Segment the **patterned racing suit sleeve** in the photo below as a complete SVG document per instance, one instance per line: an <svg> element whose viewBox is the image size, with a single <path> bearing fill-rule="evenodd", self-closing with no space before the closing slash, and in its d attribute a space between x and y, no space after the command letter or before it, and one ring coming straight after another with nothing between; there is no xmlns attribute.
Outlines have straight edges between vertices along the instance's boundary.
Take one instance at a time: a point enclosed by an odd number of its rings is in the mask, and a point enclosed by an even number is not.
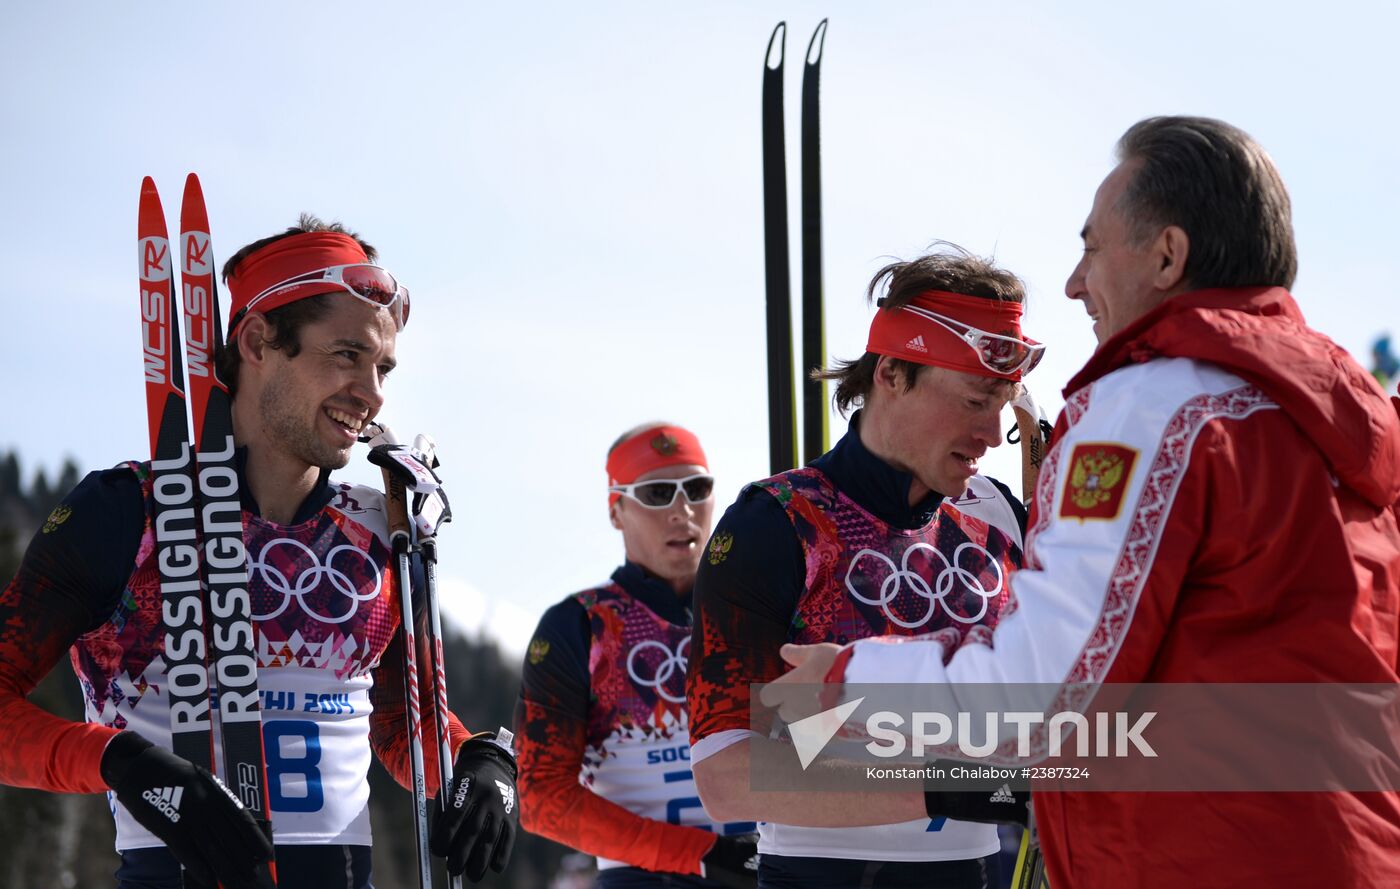
<svg viewBox="0 0 1400 889"><path fill-rule="evenodd" d="M587 853L653 871L699 875L701 859L715 843L715 835L699 828L677 825L642 817L596 794L579 782L587 743L590 686L588 669L589 633L587 615L582 605L571 598L550 608L542 618L523 665L521 690L516 713L516 735L519 746L521 813L522 825L528 830Z"/></svg>
<svg viewBox="0 0 1400 889"><path fill-rule="evenodd" d="M101 624L118 606L125 581L134 564L144 522L139 482L127 467L90 473L64 500L32 540L16 574L0 594L0 738L0 783L58 792L94 793L109 789L99 771L101 756L116 729L58 718L26 700L79 636Z"/></svg>
<svg viewBox="0 0 1400 889"><path fill-rule="evenodd" d="M713 547L701 561L694 591L694 621L687 692L693 759L703 759L728 745L705 740L721 733L750 731L750 683L768 682L786 672L778 650L786 643L805 581L805 568L801 544L780 504L764 490L752 486L746 489L720 520L710 540L727 543L728 550Z"/></svg>

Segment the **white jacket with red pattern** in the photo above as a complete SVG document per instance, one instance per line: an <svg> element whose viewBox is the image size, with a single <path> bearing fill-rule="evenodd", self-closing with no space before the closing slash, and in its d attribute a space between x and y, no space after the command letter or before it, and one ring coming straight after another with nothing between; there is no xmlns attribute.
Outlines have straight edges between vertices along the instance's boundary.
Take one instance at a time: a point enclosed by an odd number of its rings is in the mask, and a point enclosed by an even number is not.
<svg viewBox="0 0 1400 889"><path fill-rule="evenodd" d="M1280 288L1198 291L1175 297L1104 344L1072 382L1035 497L1025 569L1013 576L1014 612L1004 615L989 645L970 640L887 645L859 642L830 678L856 684L902 676L951 683L1396 683L1400 623L1400 417L1368 374L1331 341L1308 328L1291 296ZM1035 808L1052 885L1074 889L1200 886L1400 886L1400 793L1035 793Z"/></svg>

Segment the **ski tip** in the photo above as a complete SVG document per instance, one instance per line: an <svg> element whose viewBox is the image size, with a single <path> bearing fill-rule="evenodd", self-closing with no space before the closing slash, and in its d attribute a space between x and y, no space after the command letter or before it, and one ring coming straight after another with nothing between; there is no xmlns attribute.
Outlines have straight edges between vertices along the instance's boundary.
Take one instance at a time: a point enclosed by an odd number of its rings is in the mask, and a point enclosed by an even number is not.
<svg viewBox="0 0 1400 889"><path fill-rule="evenodd" d="M775 27L770 37L765 57L765 67L772 70L781 69L783 65L786 25L786 21L780 21ZM774 44L777 44L776 61L774 57Z"/></svg>
<svg viewBox="0 0 1400 889"><path fill-rule="evenodd" d="M207 238L209 227L201 184L196 174L190 173L187 177L182 197L181 214L181 229L185 232L193 231L203 233Z"/></svg>
<svg viewBox="0 0 1400 889"><path fill-rule="evenodd" d="M202 197L202 188L198 177L196 173L191 172L187 176L185 183L184 193L187 198L194 196L198 196Z"/></svg>
<svg viewBox="0 0 1400 889"><path fill-rule="evenodd" d="M817 26L813 33L806 55L806 65L813 66L820 64L824 43L824 39L828 24L828 19L824 18Z"/></svg>
<svg viewBox="0 0 1400 889"><path fill-rule="evenodd" d="M138 237L158 236L164 237L165 225L163 208L157 188L152 177L146 175L143 179L138 209Z"/></svg>

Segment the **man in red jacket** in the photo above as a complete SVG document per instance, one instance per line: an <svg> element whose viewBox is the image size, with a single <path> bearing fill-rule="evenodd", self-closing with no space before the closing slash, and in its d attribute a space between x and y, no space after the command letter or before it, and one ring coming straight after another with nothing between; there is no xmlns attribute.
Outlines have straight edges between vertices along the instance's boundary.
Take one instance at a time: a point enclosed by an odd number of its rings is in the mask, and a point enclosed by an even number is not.
<svg viewBox="0 0 1400 889"><path fill-rule="evenodd" d="M1307 326L1289 291L1297 268L1288 195L1269 156L1247 134L1218 120L1167 116L1140 121L1119 142L1120 163L1101 184L1082 234L1085 251L1065 289L1091 316L1100 347L1071 382L1035 497L1024 568L1011 579L1014 604L989 639L953 634L924 642L784 647L793 669L783 682L872 682L898 675L949 683L1366 683L1396 686L1400 600L1400 417L1371 377L1335 344ZM1400 886L1400 793L1352 791L1305 793L1036 793L1034 805L1053 887L1295 886ZM920 794L908 791L849 808L851 824L905 820L925 808ZM770 687L765 702L782 700L785 691Z"/></svg>

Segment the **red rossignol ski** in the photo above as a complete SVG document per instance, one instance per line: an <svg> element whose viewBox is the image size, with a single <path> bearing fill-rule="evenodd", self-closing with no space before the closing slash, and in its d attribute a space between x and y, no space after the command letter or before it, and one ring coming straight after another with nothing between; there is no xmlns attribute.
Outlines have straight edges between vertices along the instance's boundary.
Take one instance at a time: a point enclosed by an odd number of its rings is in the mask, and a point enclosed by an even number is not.
<svg viewBox="0 0 1400 889"><path fill-rule="evenodd" d="M180 305L174 289L173 268L164 213L153 179L143 179L138 216L138 264L143 355L151 447L152 519L161 591L166 687L170 713L172 751L192 763L212 772L213 738L196 512L195 490L178 315ZM194 885L186 873L186 886Z"/></svg>
<svg viewBox="0 0 1400 889"><path fill-rule="evenodd" d="M153 524L161 588L167 692L169 698L173 752L209 770L212 763L212 731L196 526L195 494L184 382L177 301L173 287L172 262L163 209L153 180L144 178L139 204L138 245L143 353L152 461Z"/></svg>
<svg viewBox="0 0 1400 889"><path fill-rule="evenodd" d="M260 709L255 636L252 619L240 493L229 392L214 363L215 350L224 342L207 214L199 179L192 172L187 178L181 206L180 249L186 360L193 414L204 576L210 620L210 659L218 691L217 700L225 779L271 842L272 836ZM275 881L275 867L262 877Z"/></svg>

